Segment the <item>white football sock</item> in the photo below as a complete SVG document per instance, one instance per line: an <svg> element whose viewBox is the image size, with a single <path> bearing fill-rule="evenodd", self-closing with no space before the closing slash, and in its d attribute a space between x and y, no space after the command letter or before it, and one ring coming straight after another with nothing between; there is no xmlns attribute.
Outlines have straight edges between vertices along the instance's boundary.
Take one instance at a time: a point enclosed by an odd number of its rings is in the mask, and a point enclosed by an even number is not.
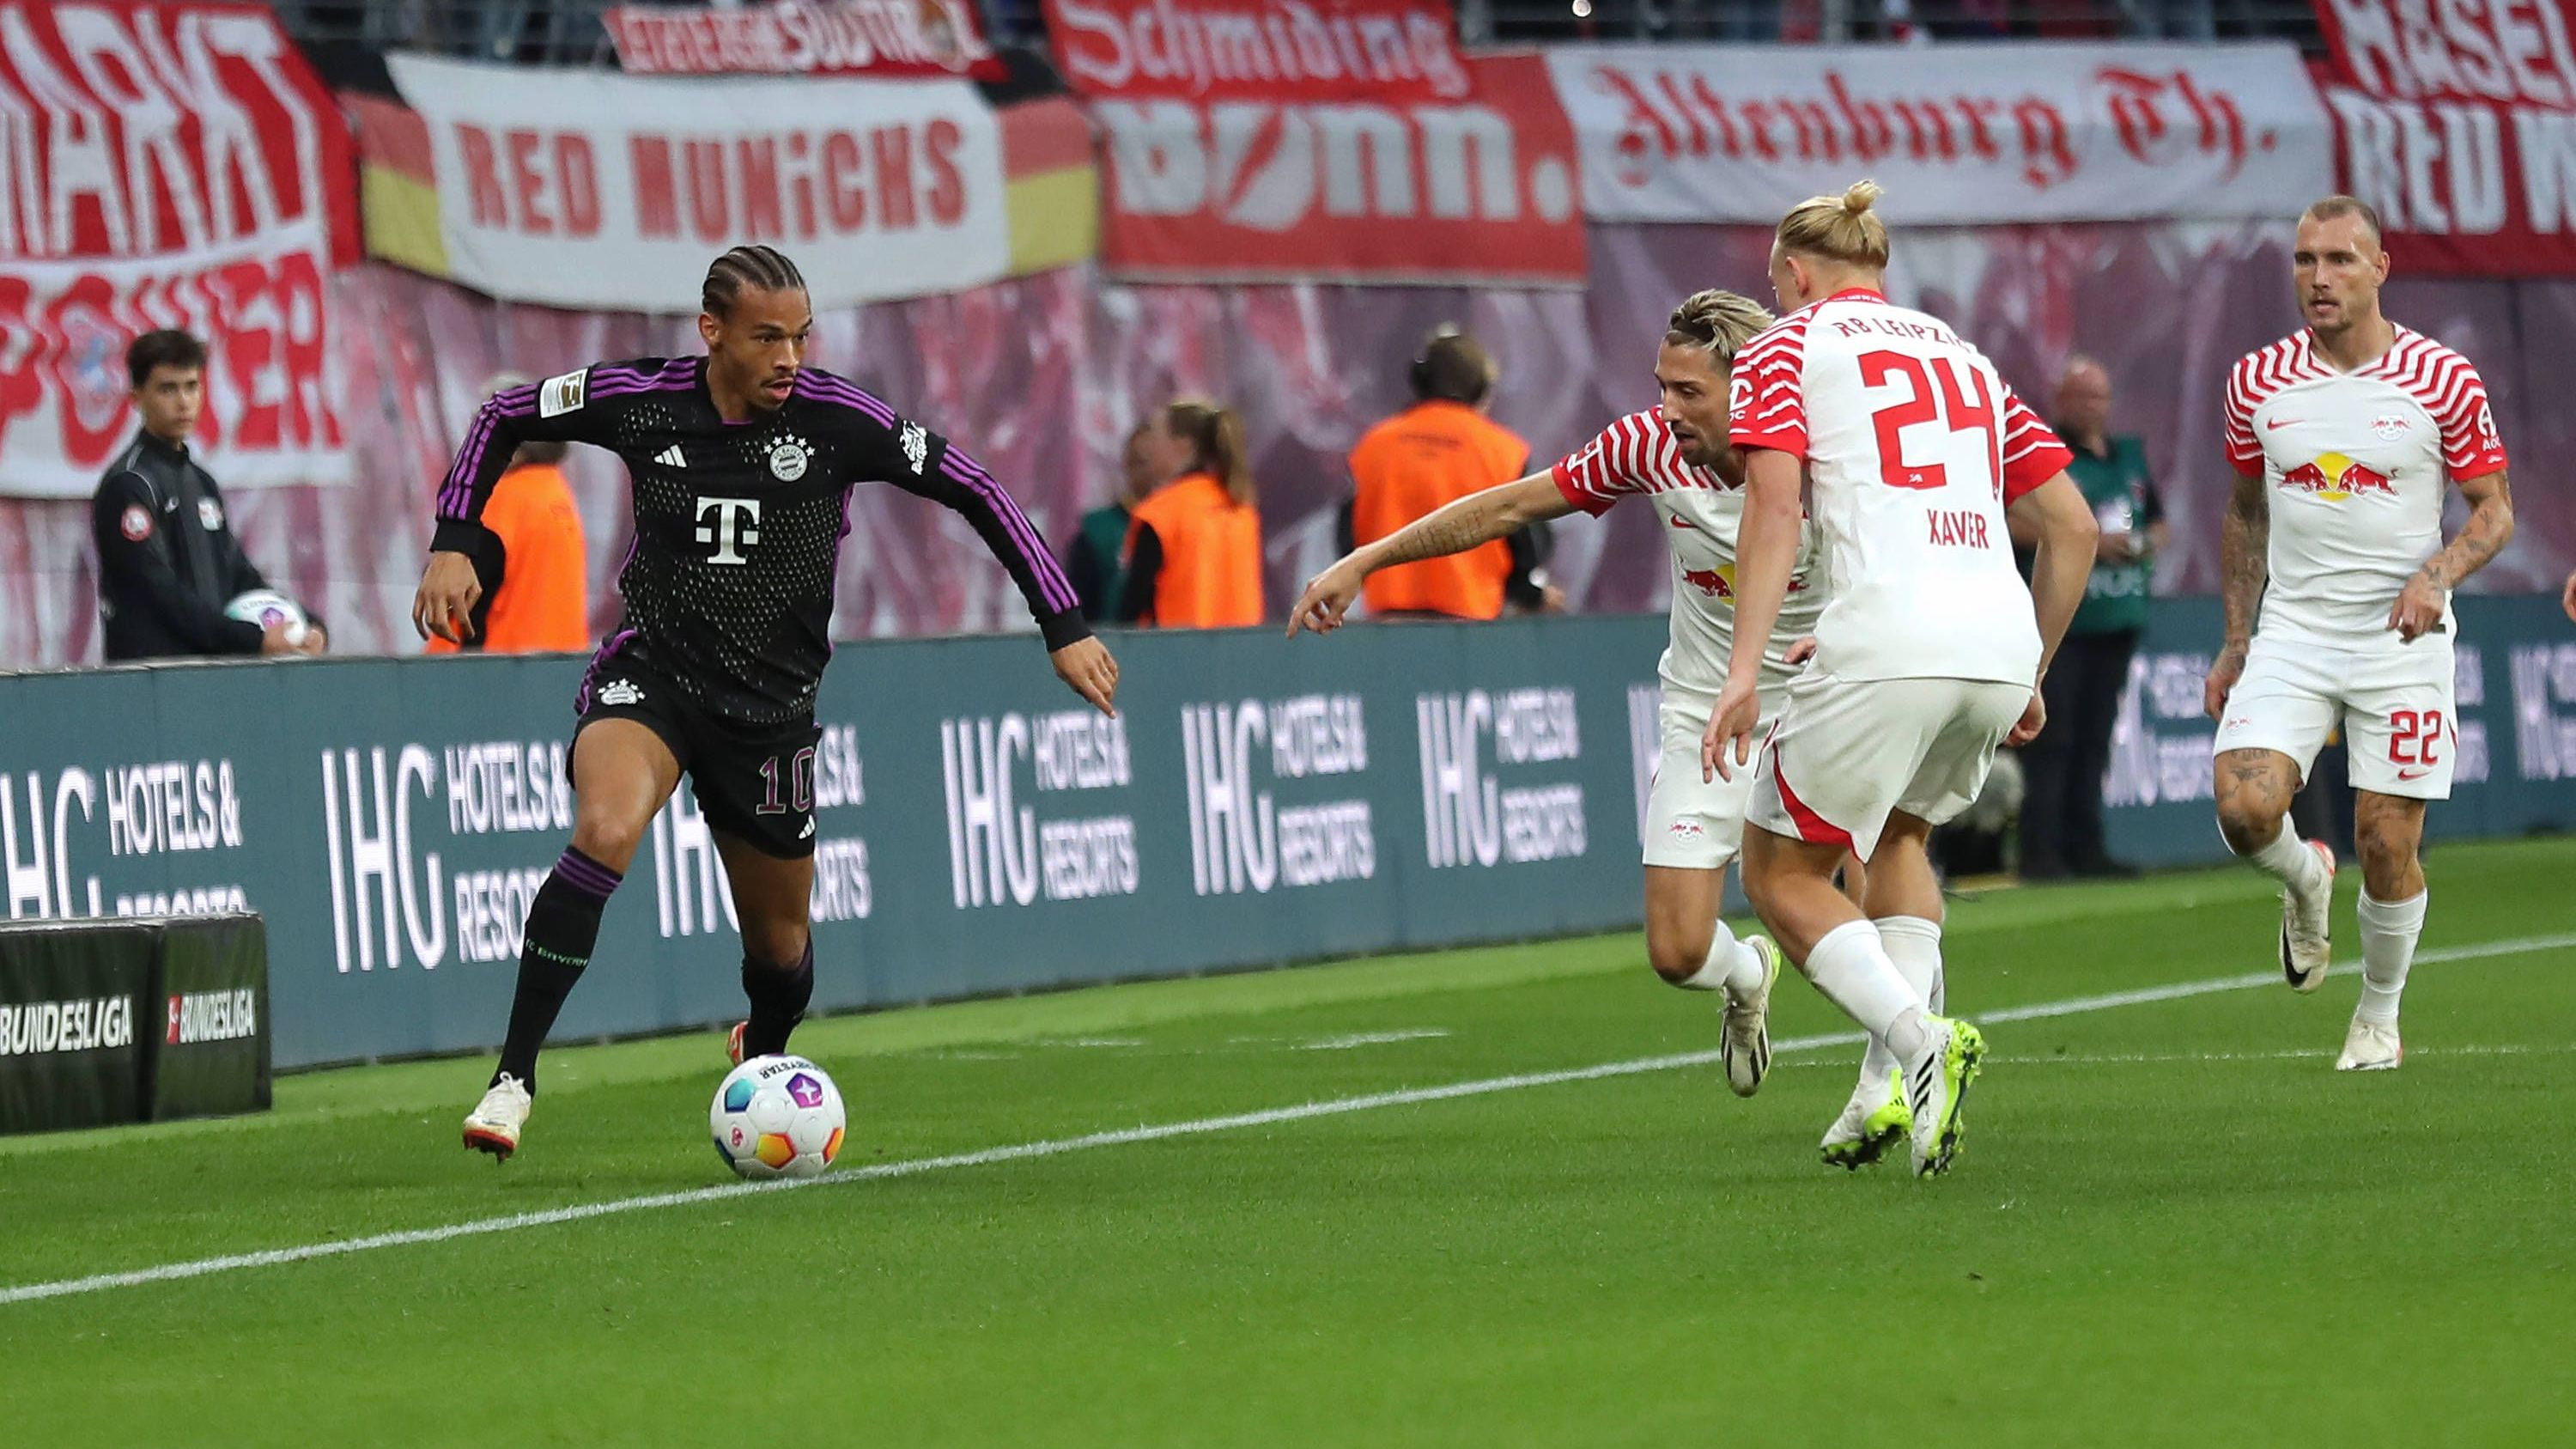
<svg viewBox="0 0 2576 1449"><path fill-rule="evenodd" d="M1935 1015L1940 1014L1942 1001L1942 963L1940 953L1941 924L1921 917L1902 916L1879 919L1875 922L1888 958ZM1860 1069L1859 1088L1868 1091L1881 1091L1898 1062L1877 1038L1871 1038Z"/></svg>
<svg viewBox="0 0 2576 1449"><path fill-rule="evenodd" d="M1749 943L1737 939L1722 919L1714 924L1715 937L1703 966L1691 976L1672 984L1688 990L1710 991L1723 988L1740 997L1761 989L1768 966L1761 951Z"/></svg>
<svg viewBox="0 0 2576 1449"><path fill-rule="evenodd" d="M1890 960L1874 923L1859 919L1837 928L1816 943L1803 967L1817 989L1891 1051L1899 1063L1920 1057L1934 1037L1924 1024L1925 1004Z"/></svg>
<svg viewBox="0 0 2576 1449"><path fill-rule="evenodd" d="M2300 835L2286 814L2273 841L2245 858L2260 869L2296 890L2303 892L2314 889L2324 875L2325 867L2321 858Z"/></svg>
<svg viewBox="0 0 2576 1449"><path fill-rule="evenodd" d="M2392 903L2375 900L2365 892L2358 899L2356 910L2363 950L2364 982L2358 1013L2362 1018L2385 1024L2397 1021L2400 1000L2424 920L2430 891L2423 891L2406 900Z"/></svg>

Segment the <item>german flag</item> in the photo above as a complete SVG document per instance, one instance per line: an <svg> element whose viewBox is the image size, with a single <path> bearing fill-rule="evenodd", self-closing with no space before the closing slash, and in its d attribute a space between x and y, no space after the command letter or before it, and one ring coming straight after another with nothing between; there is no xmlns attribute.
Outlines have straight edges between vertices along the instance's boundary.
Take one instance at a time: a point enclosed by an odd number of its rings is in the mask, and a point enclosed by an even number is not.
<svg viewBox="0 0 2576 1449"><path fill-rule="evenodd" d="M1100 233L1098 177L1092 129L1080 109L1068 98L1056 96L1008 105L999 111L1010 237L1010 275L1025 275L1083 262L1097 255Z"/></svg>
<svg viewBox="0 0 2576 1449"><path fill-rule="evenodd" d="M435 276L451 275L442 237L435 168L426 124L417 113L393 100L352 92L342 92L339 97L355 124L360 168L360 206L366 251L371 256Z"/></svg>

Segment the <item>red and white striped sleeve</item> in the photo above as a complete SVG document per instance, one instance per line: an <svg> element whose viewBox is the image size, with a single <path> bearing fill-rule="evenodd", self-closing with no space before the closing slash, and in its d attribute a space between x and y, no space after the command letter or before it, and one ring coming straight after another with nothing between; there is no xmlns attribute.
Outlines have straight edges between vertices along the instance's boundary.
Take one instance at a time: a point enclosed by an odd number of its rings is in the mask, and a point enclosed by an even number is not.
<svg viewBox="0 0 2576 1449"><path fill-rule="evenodd" d="M1579 450L1553 465L1550 475L1570 505L1590 515L1600 516L1625 496L1653 491L1652 482L1662 449L1670 444L1670 436L1656 411L1644 411L1621 417Z"/></svg>
<svg viewBox="0 0 2576 1449"><path fill-rule="evenodd" d="M2254 430L2254 411L2262 399L2257 391L2257 367L2261 352L2241 357L2231 371L2224 400L2224 443L2229 462L2240 477L2253 478L2265 472L2265 458Z"/></svg>
<svg viewBox="0 0 2576 1449"><path fill-rule="evenodd" d="M2065 471L2074 457L2056 433L2004 382L2002 454L2002 495L2006 506Z"/></svg>
<svg viewBox="0 0 2576 1449"><path fill-rule="evenodd" d="M2453 482L2469 481L2507 468L2507 454L2496 428L2481 376L2465 358L2444 348L2432 366L2424 402L2439 426L2444 467Z"/></svg>
<svg viewBox="0 0 2576 1449"><path fill-rule="evenodd" d="M1774 323L1736 355L1734 376L1727 385L1727 438L1739 448L1770 448L1807 457L1807 314L1802 312Z"/></svg>

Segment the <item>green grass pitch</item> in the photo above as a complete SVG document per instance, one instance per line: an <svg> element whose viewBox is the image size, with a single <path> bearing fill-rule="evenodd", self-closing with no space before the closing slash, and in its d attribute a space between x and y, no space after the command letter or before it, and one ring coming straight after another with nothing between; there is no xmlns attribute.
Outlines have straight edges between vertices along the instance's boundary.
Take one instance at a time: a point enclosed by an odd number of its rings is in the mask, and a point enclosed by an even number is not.
<svg viewBox="0 0 2576 1449"><path fill-rule="evenodd" d="M1954 901L1947 946L1953 1010L1989 1021L1992 1055L1949 1179L1826 1170L1814 1142L1847 1093L1857 1047L1795 1043L1845 1026L1802 982L1781 983L1775 1075L1755 1101L1732 1099L1716 1066L1652 1062L1715 1047L1715 1001L1655 984L1634 936L1460 952L818 1021L797 1040L839 1080L854 1115L841 1169L815 1187L707 1197L13 1302L7 1288L682 1193L729 1182L703 1130L722 1040L712 1034L552 1053L523 1152L497 1169L456 1142L489 1065L462 1059L289 1077L264 1118L0 1141L0 1444L719 1444L770 1439L877 1445L2540 1445L2572 1442L2576 1338L2576 841L2440 848L2423 956L2408 992L2404 1070L2365 1076L2330 1071L2358 985L2347 970L2311 999L2272 982L2116 1003L2086 999L2267 972L2278 915L2264 881L2238 870ZM2338 889L2336 958L2357 957L2349 870ZM1029 1143L1030 1153L887 1172L887 1167ZM1350 1101L1476 1082L1460 1095Z"/></svg>

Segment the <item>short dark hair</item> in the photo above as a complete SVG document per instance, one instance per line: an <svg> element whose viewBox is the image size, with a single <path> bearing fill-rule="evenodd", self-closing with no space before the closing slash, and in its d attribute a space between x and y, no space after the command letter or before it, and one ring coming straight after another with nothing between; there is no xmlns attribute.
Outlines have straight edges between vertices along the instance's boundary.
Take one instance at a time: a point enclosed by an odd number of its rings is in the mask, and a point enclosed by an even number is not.
<svg viewBox="0 0 2576 1449"><path fill-rule="evenodd" d="M139 389L145 385L154 369L165 366L202 371L207 361L207 349L202 341L186 331L175 329L158 329L139 336L127 347L126 362L132 387Z"/></svg>
<svg viewBox="0 0 2576 1449"><path fill-rule="evenodd" d="M2329 220L2350 216L2359 218L2369 231L2373 244L2385 251L2384 232L2379 215L2371 205L2356 196L2338 194L2313 202L2302 214L2302 220Z"/></svg>
<svg viewBox="0 0 2576 1449"><path fill-rule="evenodd" d="M805 290L805 282L795 264L776 249L763 245L742 245L729 250L713 262L702 285L701 310L720 319L729 317L732 306L745 288L774 292Z"/></svg>
<svg viewBox="0 0 2576 1449"><path fill-rule="evenodd" d="M1424 401L1442 400L1473 406L1482 403L1493 390L1497 369L1489 353L1479 343L1453 326L1443 326L1431 334L1411 367L1410 380L1416 399Z"/></svg>

